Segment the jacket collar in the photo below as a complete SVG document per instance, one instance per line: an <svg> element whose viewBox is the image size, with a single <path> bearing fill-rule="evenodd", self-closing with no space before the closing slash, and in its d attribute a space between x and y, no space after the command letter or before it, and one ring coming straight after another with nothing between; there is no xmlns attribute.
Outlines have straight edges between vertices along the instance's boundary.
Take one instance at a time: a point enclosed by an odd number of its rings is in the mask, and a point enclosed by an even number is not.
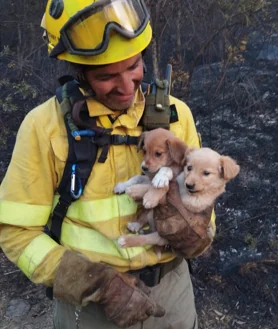
<svg viewBox="0 0 278 329"><path fill-rule="evenodd" d="M135 128L138 124L143 114L145 103L145 99L141 89L140 87L136 92L133 104L127 109L126 113L120 114L120 111L113 111L106 107L104 105L92 98L87 100L87 104L90 117L100 117L110 115L116 118L112 125L112 128L115 128L119 126L123 126L129 129Z"/></svg>

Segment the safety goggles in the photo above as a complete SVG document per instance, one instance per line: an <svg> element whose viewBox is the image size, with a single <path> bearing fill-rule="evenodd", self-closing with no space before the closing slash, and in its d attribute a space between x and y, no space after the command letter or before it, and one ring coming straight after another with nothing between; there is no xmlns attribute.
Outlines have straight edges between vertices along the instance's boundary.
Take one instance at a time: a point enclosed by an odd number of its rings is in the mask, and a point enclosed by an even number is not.
<svg viewBox="0 0 278 329"><path fill-rule="evenodd" d="M50 54L51 57L66 51L74 55L92 56L100 54L106 50L108 46L110 35L116 32L127 38L134 38L141 34L149 22L149 14L143 0L100 0L78 12L70 18L60 31L60 37L59 41Z"/></svg>

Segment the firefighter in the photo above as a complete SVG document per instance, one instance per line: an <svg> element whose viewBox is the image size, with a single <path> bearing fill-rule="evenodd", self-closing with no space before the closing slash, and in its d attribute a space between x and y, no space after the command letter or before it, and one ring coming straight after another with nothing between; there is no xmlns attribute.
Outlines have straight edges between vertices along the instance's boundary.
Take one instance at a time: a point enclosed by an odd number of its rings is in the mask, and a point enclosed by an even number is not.
<svg viewBox="0 0 278 329"><path fill-rule="evenodd" d="M0 190L0 245L10 261L14 263L35 283L53 287L54 301L54 328L76 329L76 309L80 310L77 326L82 329L100 328L110 329L118 327L164 329L197 329L197 320L193 292L187 262L166 249L159 259L151 246L122 248L116 243L119 236L127 233L126 223L136 219L137 204L126 195L115 195L112 190L116 184L140 173L142 154L137 153L136 145L120 143L108 147L105 161L95 162L83 192L79 199L70 205L63 220L59 244L44 231L59 197L58 188L67 161L69 145L66 128L58 98L54 96L28 113L20 127L11 161ZM48 0L42 25L44 29L50 57L69 62L74 66L83 96L86 95L87 118L94 119L97 126L115 135L138 137L142 131L141 119L144 111L145 98L140 86L143 78L143 61L142 54L151 41L152 35L148 12L143 0L62 0ZM169 125L172 132L189 146L199 147L199 141L192 115L187 105L170 95L170 104L176 108L177 120Z"/></svg>

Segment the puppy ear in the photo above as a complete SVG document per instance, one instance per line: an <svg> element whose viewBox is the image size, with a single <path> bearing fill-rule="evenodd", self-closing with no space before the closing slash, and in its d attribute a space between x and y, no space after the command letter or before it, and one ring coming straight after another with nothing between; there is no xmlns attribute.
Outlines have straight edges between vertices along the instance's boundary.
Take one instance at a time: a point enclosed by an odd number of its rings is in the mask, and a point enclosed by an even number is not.
<svg viewBox="0 0 278 329"><path fill-rule="evenodd" d="M198 148L192 147L187 147L187 148L184 154L182 161L182 165L185 166L187 163L187 159L189 154L197 149Z"/></svg>
<svg viewBox="0 0 278 329"><path fill-rule="evenodd" d="M138 140L137 148L137 152L138 152L142 149L144 145L144 141L146 133L147 132L143 132L140 136Z"/></svg>
<svg viewBox="0 0 278 329"><path fill-rule="evenodd" d="M173 160L176 163L181 165L183 164L182 162L184 158L184 155L187 149L187 145L179 139L175 137L176 138L171 138L167 140L166 141L167 146L169 151L170 156Z"/></svg>
<svg viewBox="0 0 278 329"><path fill-rule="evenodd" d="M228 156L221 156L220 159L221 170L224 180L228 181L236 177L238 174L240 170L240 166L238 165L237 164L235 160Z"/></svg>

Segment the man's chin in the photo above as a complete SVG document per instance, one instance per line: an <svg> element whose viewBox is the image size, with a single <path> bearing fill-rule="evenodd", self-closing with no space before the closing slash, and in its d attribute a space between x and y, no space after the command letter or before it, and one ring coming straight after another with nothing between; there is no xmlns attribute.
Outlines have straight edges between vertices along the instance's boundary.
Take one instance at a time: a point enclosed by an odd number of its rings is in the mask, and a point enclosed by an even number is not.
<svg viewBox="0 0 278 329"><path fill-rule="evenodd" d="M133 102L133 100L126 102L110 102L106 104L103 104L111 110L114 111L120 111L125 110L132 106Z"/></svg>

